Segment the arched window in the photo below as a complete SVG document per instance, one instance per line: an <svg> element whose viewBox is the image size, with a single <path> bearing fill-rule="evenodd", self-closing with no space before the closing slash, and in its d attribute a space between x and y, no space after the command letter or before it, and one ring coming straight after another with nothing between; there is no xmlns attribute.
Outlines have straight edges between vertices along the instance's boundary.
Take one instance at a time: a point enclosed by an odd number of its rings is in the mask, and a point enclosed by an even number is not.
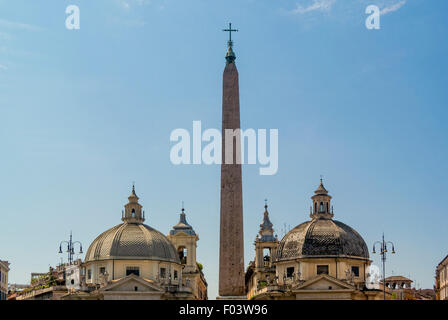
<svg viewBox="0 0 448 320"><path fill-rule="evenodd" d="M269 267L270 265L270 256L268 255L266 255L263 257L264 267Z"/></svg>
<svg viewBox="0 0 448 320"><path fill-rule="evenodd" d="M320 202L320 205L319 212L324 212L324 206L323 202Z"/></svg>
<svg viewBox="0 0 448 320"><path fill-rule="evenodd" d="M134 217L135 217L135 209L132 209L131 216Z"/></svg>
<svg viewBox="0 0 448 320"><path fill-rule="evenodd" d="M327 201L326 206L326 212L329 213L329 204Z"/></svg>
<svg viewBox="0 0 448 320"><path fill-rule="evenodd" d="M317 213L317 204L315 201L314 208L315 213Z"/></svg>
<svg viewBox="0 0 448 320"><path fill-rule="evenodd" d="M179 246L178 252L180 260L182 264L186 264L187 262L187 249L185 247L181 246L180 248Z"/></svg>
<svg viewBox="0 0 448 320"><path fill-rule="evenodd" d="M264 267L270 267L271 259L271 253L269 248L264 248L263 251L263 263Z"/></svg>

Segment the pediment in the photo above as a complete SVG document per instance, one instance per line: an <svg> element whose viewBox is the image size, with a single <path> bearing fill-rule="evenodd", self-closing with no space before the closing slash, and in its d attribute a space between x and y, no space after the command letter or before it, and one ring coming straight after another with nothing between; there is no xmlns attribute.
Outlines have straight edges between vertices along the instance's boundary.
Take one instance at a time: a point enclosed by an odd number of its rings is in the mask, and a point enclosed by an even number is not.
<svg viewBox="0 0 448 320"><path fill-rule="evenodd" d="M115 281L115 282L110 283L105 287L99 290L102 292L145 292L164 293L164 290L155 282L151 280L142 278L132 274L128 276Z"/></svg>
<svg viewBox="0 0 448 320"><path fill-rule="evenodd" d="M355 288L349 284L327 275L319 275L314 278L307 281L293 288L293 290L354 290Z"/></svg>

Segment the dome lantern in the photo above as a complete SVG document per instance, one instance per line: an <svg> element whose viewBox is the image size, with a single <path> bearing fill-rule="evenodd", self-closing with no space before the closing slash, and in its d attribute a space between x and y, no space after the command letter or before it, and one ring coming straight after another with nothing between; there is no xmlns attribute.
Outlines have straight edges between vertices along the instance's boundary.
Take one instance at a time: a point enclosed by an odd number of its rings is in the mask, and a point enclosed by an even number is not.
<svg viewBox="0 0 448 320"><path fill-rule="evenodd" d="M123 223L124 222L131 223L141 223L145 222L144 211L142 211L142 206L138 203L139 198L136 194L135 189L135 185L133 185L131 194L128 198L129 202L123 207L125 207L124 214L122 218Z"/></svg>
<svg viewBox="0 0 448 320"><path fill-rule="evenodd" d="M313 219L329 219L333 218L334 214L333 213L333 209L331 205L331 201L332 197L328 193L323 184L322 177L321 178L319 187L314 191L315 195L310 198L313 200L313 207L311 208L310 217Z"/></svg>

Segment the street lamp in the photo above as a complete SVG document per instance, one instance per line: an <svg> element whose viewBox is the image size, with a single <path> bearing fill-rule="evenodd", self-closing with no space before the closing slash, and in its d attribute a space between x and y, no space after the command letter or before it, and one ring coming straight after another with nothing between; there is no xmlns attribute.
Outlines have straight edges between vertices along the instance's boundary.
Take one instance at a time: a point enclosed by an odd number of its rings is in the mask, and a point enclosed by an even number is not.
<svg viewBox="0 0 448 320"><path fill-rule="evenodd" d="M72 239L72 232L70 232L70 238L68 242L67 241L63 241L60 243L59 252L59 253L63 253L62 249L62 245L65 244L67 245L68 260L70 265L73 263L73 257L75 253L74 246L75 244L79 244L80 247L79 254L81 254L83 253L82 246L81 242L77 241L73 242Z"/></svg>
<svg viewBox="0 0 448 320"><path fill-rule="evenodd" d="M386 296L385 289L386 285L385 280L385 270L386 254L388 251L387 246L388 244L392 246L392 254L395 254L394 244L392 242L388 241L386 242L384 238L384 232L382 236L382 241L376 241L373 245L373 252L371 253L375 254L376 253L375 246L376 244L380 244L381 248L381 250L379 253L381 256L383 271L383 296L384 300L386 300Z"/></svg>

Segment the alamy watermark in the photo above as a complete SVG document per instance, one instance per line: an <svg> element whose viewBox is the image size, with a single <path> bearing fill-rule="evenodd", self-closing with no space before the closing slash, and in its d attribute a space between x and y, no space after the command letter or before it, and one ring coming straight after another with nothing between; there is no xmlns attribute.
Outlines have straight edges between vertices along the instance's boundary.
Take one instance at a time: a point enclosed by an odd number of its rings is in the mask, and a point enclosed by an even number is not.
<svg viewBox="0 0 448 320"><path fill-rule="evenodd" d="M380 17L381 13L380 8L376 5L368 5L370 6L366 7L365 13L370 15L366 18L365 24L366 28L370 30L374 29L378 30L381 28L380 25Z"/></svg>
<svg viewBox="0 0 448 320"><path fill-rule="evenodd" d="M367 6L364 13L370 15L366 18L365 23L366 28L370 30L374 29L378 30L381 28L380 23L380 17L383 12L389 12L395 10L403 5L407 1L403 0L391 8L387 8L382 11L380 9L377 5L371 5ZM80 10L79 6L75 5L70 5L66 7L65 12L67 16L65 21L65 25L68 30L80 30Z"/></svg>
<svg viewBox="0 0 448 320"><path fill-rule="evenodd" d="M201 121L193 121L192 136L187 129L178 128L172 131L170 137L170 142L177 142L171 147L170 156L171 162L176 165L185 164L203 164L207 165L218 164L254 164L260 164L259 175L275 175L278 170L278 129L269 129L269 154L268 151L268 144L267 129L261 129L255 130L250 128L245 130L237 129L224 129L224 147L225 153L223 158L222 151L222 134L220 130L212 128L202 132L202 125ZM245 157L246 145L247 147L247 154ZM203 142L207 143L203 148Z"/></svg>
<svg viewBox="0 0 448 320"><path fill-rule="evenodd" d="M68 5L65 12L68 15L65 21L66 28L69 30L79 30L80 28L80 10L78 6L76 5Z"/></svg>

